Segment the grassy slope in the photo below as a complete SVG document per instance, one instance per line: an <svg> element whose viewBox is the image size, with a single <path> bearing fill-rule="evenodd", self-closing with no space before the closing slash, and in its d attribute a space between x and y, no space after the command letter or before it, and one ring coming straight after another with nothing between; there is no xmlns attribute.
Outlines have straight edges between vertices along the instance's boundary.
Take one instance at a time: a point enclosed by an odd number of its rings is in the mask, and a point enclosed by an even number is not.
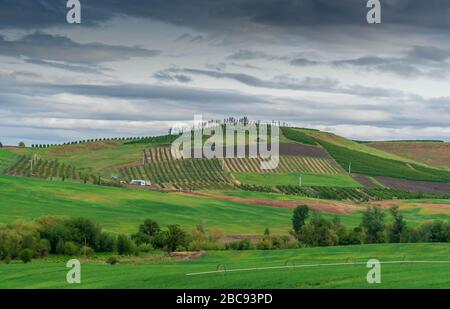
<svg viewBox="0 0 450 309"><path fill-rule="evenodd" d="M393 154L407 158L425 164L439 168L445 168L450 169L450 143L428 142L374 142L366 145L392 154Z"/></svg>
<svg viewBox="0 0 450 309"><path fill-rule="evenodd" d="M298 132L299 138L303 138L304 134L317 140L344 169L348 168L350 161L352 164L352 172L373 176L384 176L414 180L445 182L450 182L450 174L448 171L431 168L425 165L409 159L391 154L363 144L355 142L327 132L299 129L290 129L290 135L295 137L295 132Z"/></svg>
<svg viewBox="0 0 450 309"><path fill-rule="evenodd" d="M17 157L16 153L10 150L4 148L0 148L0 173L4 170L11 166L15 161L17 158Z"/></svg>
<svg viewBox="0 0 450 309"><path fill-rule="evenodd" d="M400 156L386 152L370 147L369 148L366 144L362 144L328 132L298 129L298 131L316 139L322 141L329 143L352 150L365 153L383 158L406 162L410 163L414 163L414 161L410 159Z"/></svg>
<svg viewBox="0 0 450 309"><path fill-rule="evenodd" d="M44 261L38 260L28 264L15 263L10 265L0 264L0 288L450 288L450 264L382 264L382 283L378 285L369 285L366 280L368 269L365 264L370 259L376 258L382 262L410 260L434 261L439 260L449 260L450 244L391 244L389 245L374 245L270 251L216 252L208 252L205 257L198 260L179 262L164 262L160 264L124 264L112 266L93 262L83 262L81 272L83 282L79 285L68 285L65 280L67 271L64 261ZM320 266L307 268L260 270L245 272L236 272L195 276L188 276L185 274L216 270L218 265L223 264L228 270L245 268L334 263L346 263L354 261L364 263L360 265Z"/></svg>
<svg viewBox="0 0 450 309"><path fill-rule="evenodd" d="M263 185L267 185L271 186L276 185L299 185L299 178L302 177L302 186L315 186L338 187L361 187L361 185L348 175L324 175L312 174L290 173L280 173L276 174L270 173L233 173L233 174L237 180L244 184Z"/></svg>
<svg viewBox="0 0 450 309"><path fill-rule="evenodd" d="M226 234L261 234L266 226L275 232L284 233L290 228L291 210L236 203L225 201L185 196L172 193L164 193L86 185L75 183L66 183L16 177L0 176L0 222L8 222L20 219L31 220L44 215L56 215L79 216L91 218L97 221L108 231L131 233L136 231L138 225L146 218L152 218L164 225L174 223L180 224L185 228L193 228L200 223L205 222L208 227L222 228Z"/></svg>
<svg viewBox="0 0 450 309"><path fill-rule="evenodd" d="M36 154L43 159L56 159L62 163L69 164L81 169L98 172L102 172L106 175L117 172L117 167L121 165L137 162L141 159L141 151L156 144L125 144L119 141L110 141L108 142L95 142L84 144L58 146L50 148L41 149L35 148L17 148L12 151L18 154Z"/></svg>
<svg viewBox="0 0 450 309"><path fill-rule="evenodd" d="M202 222L209 228L220 228L228 235L260 235L267 226L274 234L285 234L291 227L292 209L278 208L245 204L223 200L184 196L172 193L162 193L88 185L47 181L17 177L0 176L0 222L9 222L22 219L27 220L32 220L44 215L63 215L76 217L81 216L93 219L100 223L106 230L114 232L133 233L144 218L152 218L164 225L176 223L189 230ZM450 214L444 210L431 212L419 205L407 205L403 211L404 216L410 225L416 225L430 219L450 219ZM227 194L245 197L273 199L290 199L297 200L298 198L281 195L228 190ZM342 223L350 227L358 226L362 214L358 211L351 214L339 214ZM323 213L324 218L333 219L335 213Z"/></svg>

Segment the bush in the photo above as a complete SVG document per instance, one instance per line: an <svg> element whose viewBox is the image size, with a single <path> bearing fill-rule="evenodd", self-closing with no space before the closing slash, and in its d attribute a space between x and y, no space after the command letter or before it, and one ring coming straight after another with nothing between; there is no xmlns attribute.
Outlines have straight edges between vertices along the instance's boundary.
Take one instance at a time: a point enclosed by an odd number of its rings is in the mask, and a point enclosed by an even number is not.
<svg viewBox="0 0 450 309"><path fill-rule="evenodd" d="M33 252L31 249L24 249L20 251L19 255L20 261L21 259L24 264L31 262L34 253Z"/></svg>
<svg viewBox="0 0 450 309"><path fill-rule="evenodd" d="M138 245L138 251L141 252L142 252L146 253L152 251L154 249L152 245L150 244L145 243Z"/></svg>
<svg viewBox="0 0 450 309"><path fill-rule="evenodd" d="M115 256L113 256L109 257L106 261L106 263L110 264L111 265L115 265L119 263L119 258Z"/></svg>
<svg viewBox="0 0 450 309"><path fill-rule="evenodd" d="M83 246L81 249L81 252L84 256L89 257L93 257L95 256L95 252L91 247L87 246Z"/></svg>
<svg viewBox="0 0 450 309"><path fill-rule="evenodd" d="M116 239L114 236L107 233L101 233L99 240L99 245L98 252L114 252L116 249Z"/></svg>
<svg viewBox="0 0 450 309"><path fill-rule="evenodd" d="M231 242L227 243L224 247L228 250L248 250L253 249L253 246L249 238L245 238L245 239L239 241Z"/></svg>
<svg viewBox="0 0 450 309"><path fill-rule="evenodd" d="M136 250L136 246L134 242L127 236L122 234L118 236L117 243L117 250L120 255L132 255Z"/></svg>
<svg viewBox="0 0 450 309"><path fill-rule="evenodd" d="M273 245L271 240L269 239L260 239L256 244L256 249L261 250L269 250L273 249Z"/></svg>
<svg viewBox="0 0 450 309"><path fill-rule="evenodd" d="M225 248L224 244L219 244L221 243L214 242L207 240L194 240L189 243L188 250L191 251L210 250L222 250Z"/></svg>
<svg viewBox="0 0 450 309"><path fill-rule="evenodd" d="M65 252L65 245L64 241L60 238L57 243L54 251L55 251L56 255L57 254L63 255Z"/></svg>
<svg viewBox="0 0 450 309"><path fill-rule="evenodd" d="M71 241L69 241L64 244L64 250L63 254L71 256L75 256L79 255L80 251L80 250L79 246L75 243Z"/></svg>
<svg viewBox="0 0 450 309"><path fill-rule="evenodd" d="M44 257L48 256L49 252L51 251L51 247L50 242L46 239L40 239L35 248L35 251L36 257Z"/></svg>

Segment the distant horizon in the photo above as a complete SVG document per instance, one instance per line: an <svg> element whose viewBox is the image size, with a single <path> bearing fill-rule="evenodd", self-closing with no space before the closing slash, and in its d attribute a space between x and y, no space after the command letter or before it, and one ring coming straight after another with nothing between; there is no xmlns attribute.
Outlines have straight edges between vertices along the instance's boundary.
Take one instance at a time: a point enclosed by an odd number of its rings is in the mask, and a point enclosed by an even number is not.
<svg viewBox="0 0 450 309"><path fill-rule="evenodd" d="M31 145L51 145L60 146L65 144L63 143L70 144L71 142L88 141L98 139L99 143L103 139L111 139L118 138L116 139L127 138L140 138L144 137L168 135L169 127L165 132L161 132L160 134L133 135L115 136L98 136L81 138L76 140L63 140L56 142L43 142L41 141L27 142L26 139L18 139L11 143L7 143L2 141L0 136L0 141L3 145L3 147L18 147L19 142L24 142L26 145L26 147L31 147ZM325 130L320 130L320 131L332 133L350 140L357 142L367 143L374 142L439 142L446 143L450 142L450 139L446 140L442 139L428 139L426 138L422 139L418 138L406 139L400 139L386 140L382 139L376 140L366 140L350 138L350 137L333 132ZM289 126L289 127L305 129L316 129L300 126Z"/></svg>

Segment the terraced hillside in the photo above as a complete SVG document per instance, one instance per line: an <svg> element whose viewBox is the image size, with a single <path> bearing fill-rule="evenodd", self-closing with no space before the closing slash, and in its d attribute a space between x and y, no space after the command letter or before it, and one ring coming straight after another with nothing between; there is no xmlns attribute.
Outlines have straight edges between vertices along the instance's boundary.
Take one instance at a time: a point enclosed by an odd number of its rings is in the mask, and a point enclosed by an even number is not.
<svg viewBox="0 0 450 309"><path fill-rule="evenodd" d="M78 180L86 182L90 181L94 182L98 181L98 176L94 174L89 174L84 172L69 164L61 163L56 160L46 160L31 156L26 155L22 155L11 167L6 170L6 174L30 177L35 177L45 179L55 179L66 180L64 179Z"/></svg>
<svg viewBox="0 0 450 309"><path fill-rule="evenodd" d="M196 159L174 160L169 159L164 156L159 157L159 154L164 153L163 148L153 150L158 154L158 161L138 166L122 168L119 172L121 177L126 180L139 179L149 180L154 184L162 188L172 189L196 189L216 187L224 187L232 185L232 179L229 174L225 173L218 159Z"/></svg>
<svg viewBox="0 0 450 309"><path fill-rule="evenodd" d="M318 158L294 156L281 156L279 164L277 168L272 170L265 170L261 169L261 162L264 160L260 158L224 158L226 169L232 172L263 173L288 173L295 172L316 174L328 174L332 175L342 173L343 169L332 159L328 158Z"/></svg>
<svg viewBox="0 0 450 309"><path fill-rule="evenodd" d="M292 139L304 139L305 135L313 139L324 148L325 148L332 157L340 164L343 169L348 170L355 173L372 176L381 176L418 181L443 182L450 182L450 171L433 168L406 158L404 158L361 144L352 141L330 133L311 130L293 129L291 127L289 133ZM299 134L295 138L295 132Z"/></svg>

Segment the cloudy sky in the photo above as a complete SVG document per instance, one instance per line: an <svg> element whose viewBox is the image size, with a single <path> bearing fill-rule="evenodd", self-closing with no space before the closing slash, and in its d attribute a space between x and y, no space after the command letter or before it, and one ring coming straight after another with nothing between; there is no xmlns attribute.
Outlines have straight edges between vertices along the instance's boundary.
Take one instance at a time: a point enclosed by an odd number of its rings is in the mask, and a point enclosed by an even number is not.
<svg viewBox="0 0 450 309"><path fill-rule="evenodd" d="M369 140L396 139L450 139L450 0L382 0L382 25L367 25L365 0L82 0L82 25L69 25L66 21L66 0L0 0L0 142L13 145L22 140L28 143L56 143L87 138L161 134L166 132L173 123L192 120L196 113L210 119L247 115L250 119L278 120L301 126L328 130L351 138Z"/></svg>

